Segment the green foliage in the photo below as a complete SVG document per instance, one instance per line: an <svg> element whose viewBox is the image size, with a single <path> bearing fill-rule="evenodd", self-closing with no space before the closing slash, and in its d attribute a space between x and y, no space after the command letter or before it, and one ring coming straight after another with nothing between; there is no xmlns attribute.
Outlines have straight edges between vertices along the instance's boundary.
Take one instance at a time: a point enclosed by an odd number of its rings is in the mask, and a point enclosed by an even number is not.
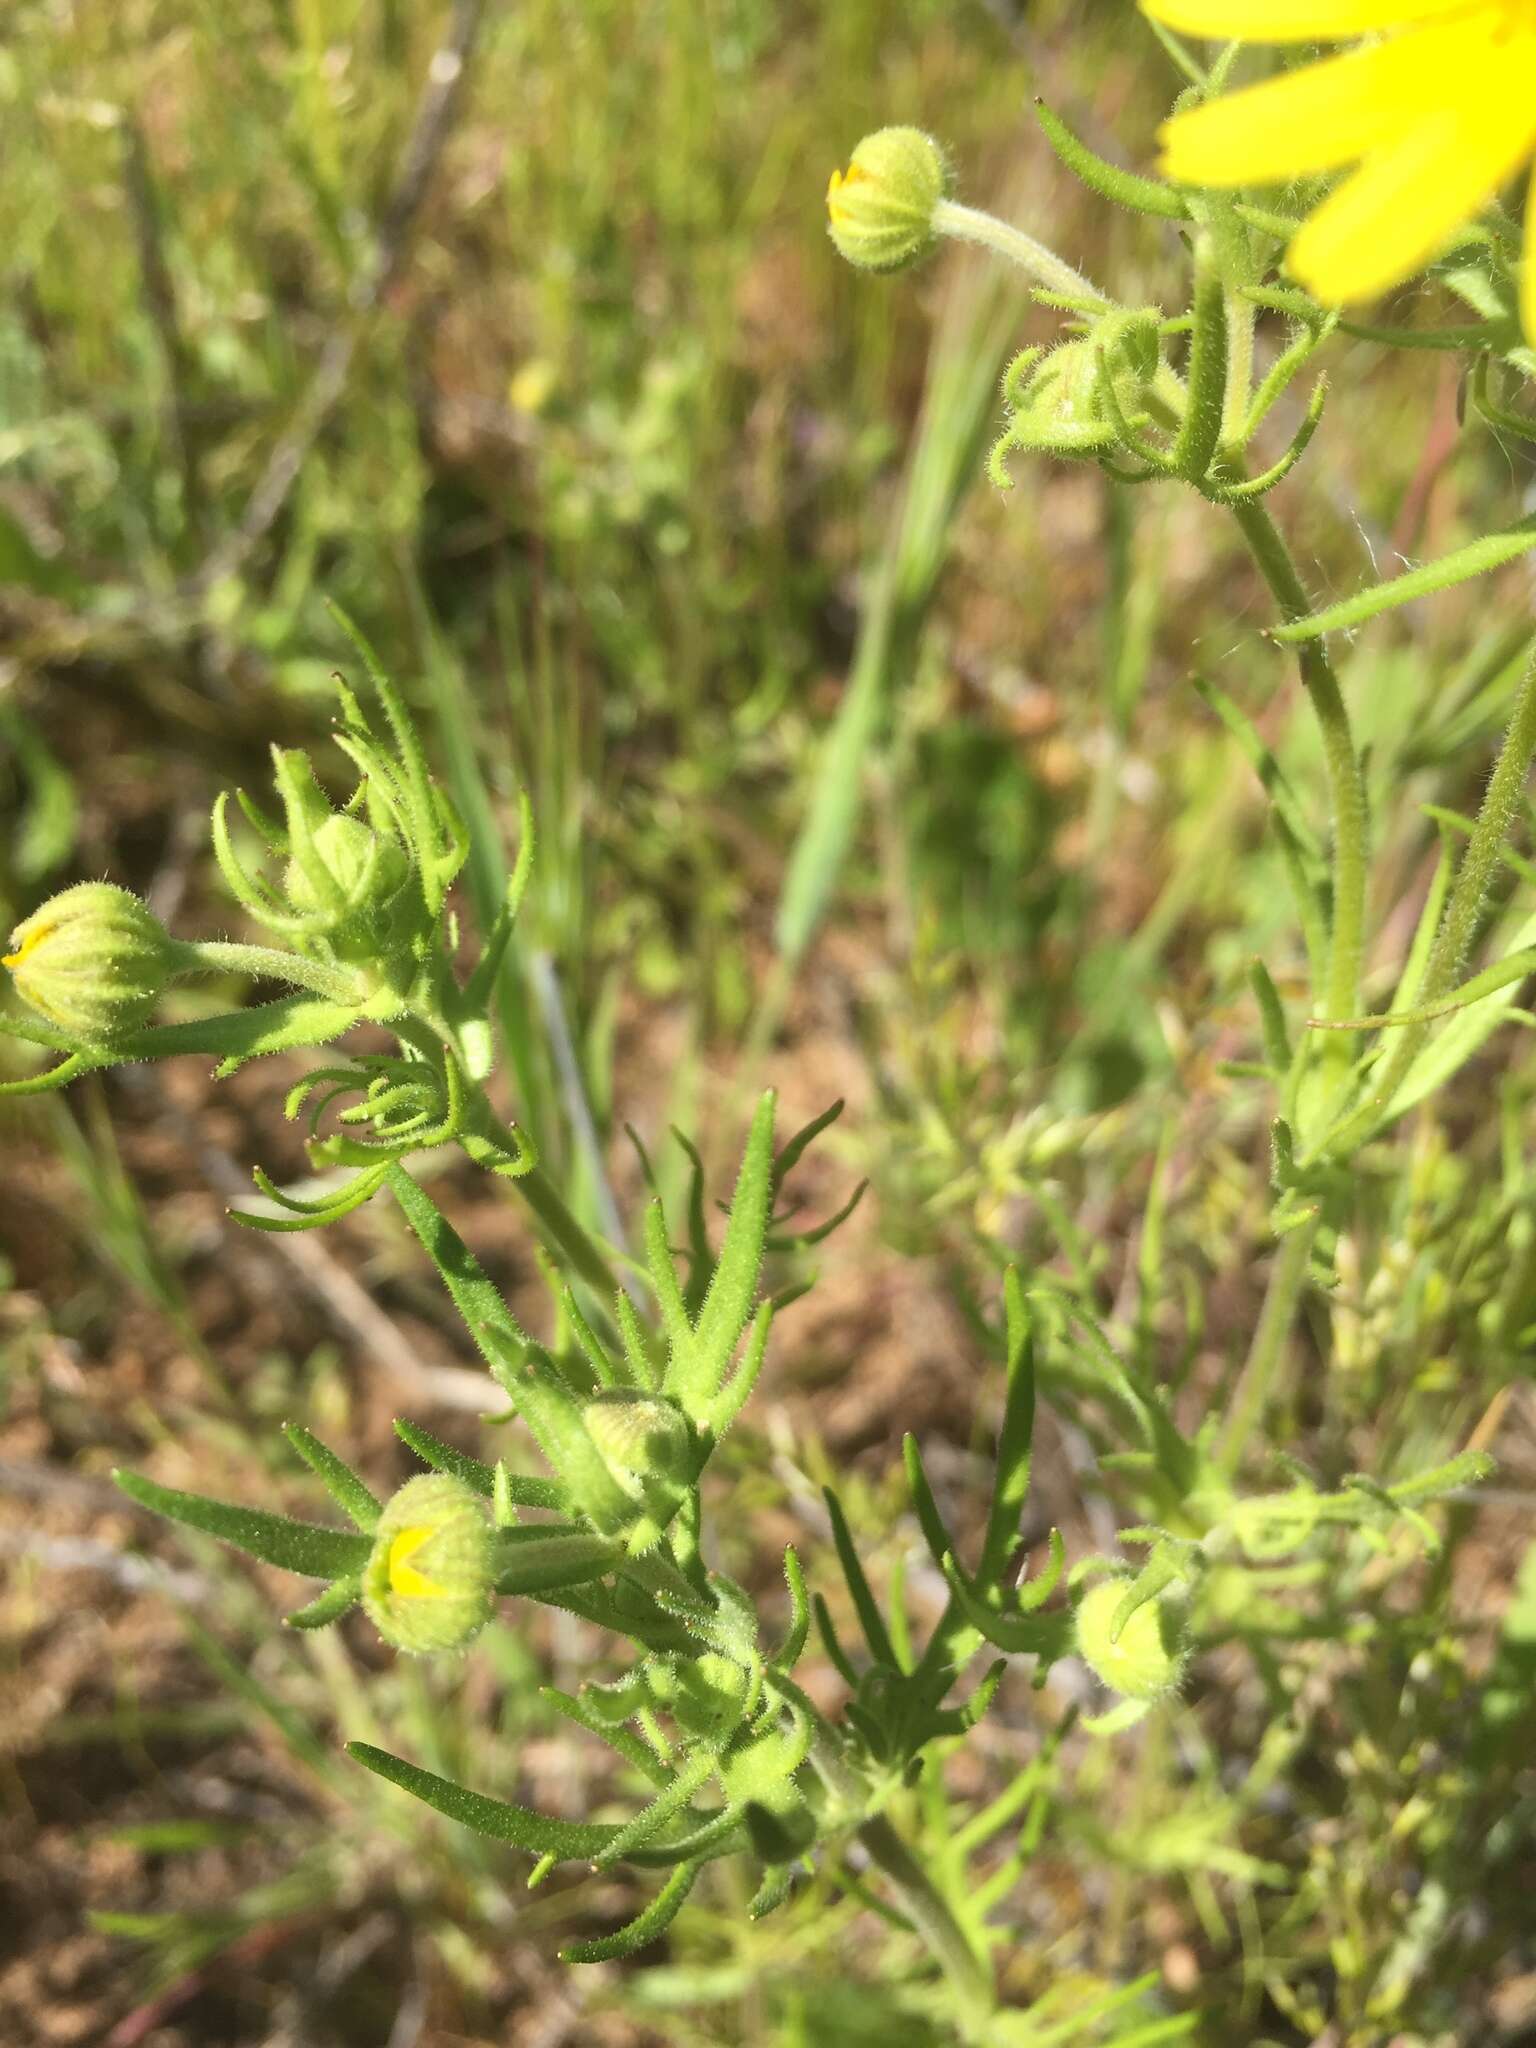
<svg viewBox="0 0 1536 2048"><path fill-rule="evenodd" d="M273 800L218 799L212 870L271 946L178 939L166 1021L90 1031L8 1017L26 1098L129 1061L300 1059L286 1102L316 1179L236 1214L279 1235L352 1220L386 1303L421 1250L503 1410L484 1458L403 1417L395 1429L429 1474L377 1490L306 1428L283 1433L350 1530L229 1503L283 1485L293 1462L233 1400L175 1432L210 1496L123 1476L132 1501L319 1586L285 1675L197 1638L218 1680L358 1822L346 1883L329 1842L232 1914L115 1915L175 1979L270 1919L322 1914L386 1859L447 1952L475 1924L490 1957L558 1922L568 1961L645 1960L588 1992L688 2041L1073 2043L1457 2039L1493 1952L1517 1954L1530 1729L1530 1560L1504 1615L1471 1528L1503 1397L1536 1343L1536 1226L1519 996L1536 956L1526 791L1536 712L1520 621L1453 661L1454 609L1393 642L1390 611L1516 561L1532 538L1490 480L1493 437L1529 438L1507 223L1469 240L1434 273L1471 316L1440 328L1338 320L1278 278L1291 220L1267 202L1174 190L1088 148L1102 104L1038 120L1089 211L1051 187L1052 239L1090 242L1122 303L1018 228L925 189L921 223L1018 263L959 280L939 257L920 289L943 307L908 465L888 508L879 487L924 300L833 283L805 161L880 83L968 171L1018 103L1003 12L812 10L792 66L771 8L668 5L498 19L490 59L532 129L560 109L559 149L466 138L410 291L365 219L414 67L431 79L433 20L234 10L167 63L193 106L238 76L275 143L232 121L227 204L178 195L169 326L114 244L99 296L153 390L120 429L95 394L123 374L98 334L45 373L30 336L82 284L48 234L64 191L115 192L129 128L82 112L121 59L88 50L66 106L29 21L0 93L60 161L0 202L39 266L26 329L0 327L8 451L25 485L0 511L0 556L29 595L22 664L82 650L137 680L117 634L200 649L188 725L224 714L234 646L268 686L251 729L303 736L319 696L322 580L368 617L404 683L337 611L367 687L339 690L343 790L303 746L272 748ZM744 1079L788 1015L813 1046L827 962L810 948L846 895L847 1020L871 1081L834 1143L870 1177L880 1216L856 1225L857 1286L799 1352L790 1310L865 1185L808 1224L786 1185L840 1104L775 1149L773 1093L758 1096L733 1182L715 1180L734 1110L701 1087L703 1041L745 1037ZM1297 506L1320 435L1367 532L1405 479L1387 422L1422 350L1465 357L1469 411L1440 559L1320 606L1269 509L1336 588L1353 525ZM74 757L6 702L7 885L57 884L75 846ZM645 1110L704 1129L646 1157L631 1229L605 1143L627 1108L612 1048L668 1004L691 1036ZM934 1378L899 1490L783 1365ZM315 417L286 293L333 305L352 368L342 419L296 460L297 490L258 532L270 438ZM184 1329L187 1304L102 1151L48 1104L100 1250ZM454 1525L444 1628L399 1626L389 1558L426 1501ZM1137 151L1115 15L1044 8L1091 56L1041 72L1063 107L1101 83ZM466 1166L540 1242L546 1299L508 1286L491 1206L459 1211ZM1242 569L1198 554L1224 532L1245 549L1294 660L1298 713L1272 679ZM824 733L805 677L843 657L835 572L866 562L847 680ZM31 490L60 494L99 577L70 574L23 530ZM524 1805L551 1722L582 1757L574 1819ZM370 1602L395 1646L474 1657L402 1672L371 1640L364 1688L338 1645ZM434 280L518 268L506 334ZM804 359L761 376L750 309L782 298ZM493 459L449 455L452 379L497 422ZM894 1243L945 1309L934 1333L890 1279ZM306 275L242 311L267 242ZM287 1699L315 1671L334 1688L317 1736ZM776 889L775 967L760 990L754 937ZM880 893L857 857L866 814L878 835ZM198 879L169 922L208 918ZM535 1678L575 1654L570 1693Z"/></svg>

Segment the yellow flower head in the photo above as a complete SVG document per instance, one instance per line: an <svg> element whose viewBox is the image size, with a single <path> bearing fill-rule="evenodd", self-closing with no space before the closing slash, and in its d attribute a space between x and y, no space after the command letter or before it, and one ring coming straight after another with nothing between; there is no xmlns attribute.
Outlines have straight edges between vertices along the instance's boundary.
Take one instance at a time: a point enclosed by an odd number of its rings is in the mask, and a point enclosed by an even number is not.
<svg viewBox="0 0 1536 2048"><path fill-rule="evenodd" d="M173 943L149 908L130 892L102 881L77 884L51 897L11 933L11 951L0 957L24 1002L70 1037L88 1046L107 1046L148 1022L175 967Z"/></svg>
<svg viewBox="0 0 1536 2048"><path fill-rule="evenodd" d="M1278 181L1359 166L1308 219L1290 245L1286 267L1318 299L1331 305L1367 299L1419 272L1536 152L1536 0L1140 0L1145 12L1167 26L1187 33L1280 43L1351 38L1380 32L1378 40L1176 116L1162 130L1164 173L1178 183L1222 187ZM1527 202L1521 310L1527 335L1536 342L1536 192Z"/></svg>
<svg viewBox="0 0 1536 2048"><path fill-rule="evenodd" d="M386 1643L416 1655L467 1646L489 1618L495 1599L495 1558L493 1536L483 1503L464 1482L450 1475L432 1473L409 1480L384 1507L362 1578L363 1605Z"/></svg>

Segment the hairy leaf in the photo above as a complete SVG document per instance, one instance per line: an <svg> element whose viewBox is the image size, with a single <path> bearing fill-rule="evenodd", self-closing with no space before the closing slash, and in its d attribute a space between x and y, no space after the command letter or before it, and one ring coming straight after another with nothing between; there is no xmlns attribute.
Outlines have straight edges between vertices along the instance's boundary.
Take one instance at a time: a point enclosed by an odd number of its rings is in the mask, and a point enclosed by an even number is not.
<svg viewBox="0 0 1536 2048"><path fill-rule="evenodd" d="M279 1515L166 1488L138 1474L119 1470L112 1475L121 1489L139 1504L169 1518L219 1538L262 1561L308 1577L333 1579L361 1572L371 1546L366 1536L304 1523Z"/></svg>
<svg viewBox="0 0 1536 2048"><path fill-rule="evenodd" d="M476 1792L364 1742L348 1742L347 1753L371 1771L397 1785L443 1815L471 1829L535 1855L588 1860L600 1854L619 1831L612 1825L564 1822Z"/></svg>
<svg viewBox="0 0 1536 2048"><path fill-rule="evenodd" d="M1501 533L1486 535L1453 552L1306 617L1273 630L1273 638L1291 644L1359 626L1389 610L1490 571L1514 559L1536 545L1536 518Z"/></svg>
<svg viewBox="0 0 1536 2048"><path fill-rule="evenodd" d="M353 1471L302 1425L285 1423L282 1430L288 1441L317 1475L332 1498L362 1532L369 1535L376 1528L382 1511L381 1504Z"/></svg>
<svg viewBox="0 0 1536 2048"><path fill-rule="evenodd" d="M665 1931L677 1914L692 1888L702 1866L696 1862L679 1865L658 1894L638 1917L612 1935L569 1945L561 1951L561 1960L572 1963L594 1963L626 1957L638 1951Z"/></svg>

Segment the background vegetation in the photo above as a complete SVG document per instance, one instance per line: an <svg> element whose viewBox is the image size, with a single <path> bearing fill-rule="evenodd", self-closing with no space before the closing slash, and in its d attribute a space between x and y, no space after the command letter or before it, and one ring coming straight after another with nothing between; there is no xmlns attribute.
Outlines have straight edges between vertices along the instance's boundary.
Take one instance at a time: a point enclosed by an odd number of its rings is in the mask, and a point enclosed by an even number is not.
<svg viewBox="0 0 1536 2048"><path fill-rule="evenodd" d="M227 921L204 830L217 788L261 781L263 747L323 733L344 603L407 685L475 838L469 892L494 899L517 787L533 794L543 849L521 930L525 1000L510 1020L521 1109L606 1229L642 1183L627 1123L681 1185L668 1125L698 1133L722 1182L757 1087L773 1081L792 1124L847 1097L815 1194L872 1183L807 1301L781 1319L759 1402L768 1453L739 1458L736 1572L766 1586L835 1474L881 1569L936 1600L898 1477L904 1428L963 1525L999 1391L986 1323L1006 1259L1047 1274L1112 1326L1189 1426L1230 1400L1270 1260L1263 1103L1224 1070L1260 1054L1246 962L1298 975L1262 788L1194 678L1218 684L1253 717L1320 825L1316 747L1251 574L1196 505L1020 460L1006 499L979 477L1002 361L1052 322L958 258L875 285L841 267L822 233L825 173L869 127L913 120L945 139L967 193L1025 221L1128 298L1155 300L1170 254L1154 224L1108 215L1055 165L1028 116L1036 92L1122 161L1145 161L1173 74L1127 4L788 1L16 0L0 39L0 911L103 873L211 931ZM254 1239L223 1220L255 1157L289 1181L305 1164L278 1126L281 1074L220 1085L189 1062L4 1114L0 1422L0 2038L64 2044L932 2044L951 2039L915 1944L875 1915L853 1868L755 1931L707 1884L642 1968L562 1972L554 1948L622 1916L618 1879L527 1894L519 1859L458 1833L346 1764L341 1736L379 1737L469 1781L572 1814L605 1797L596 1759L536 1704L535 1672L569 1683L595 1649L580 1623L494 1635L448 1672L394 1660L368 1636L276 1638L272 1583L128 1510L104 1477L120 1461L236 1498L302 1496L273 1424L302 1415L387 1488L410 1468L389 1424L401 1407L470 1445L485 1398L396 1213L380 1203L323 1238ZM1200 1658L1178 1713L1110 1743L1071 1730L1076 1665L1037 1695L1010 1676L985 1739L912 1798L991 1873L1009 1998L1038 2012L1039 2040L1408 2047L1536 2041L1536 1661L1533 1070L1517 1019L1451 1093L1370 1151L1331 1293L1317 1292L1265 1435L1321 1475L1412 1470L1472 1441L1502 1468L1428 1561L1412 1540L1348 1551L1338 1620L1284 1639L1285 1584L1261 1655L1238 1637ZM1531 453L1461 425L1453 370L1339 341L1308 480L1273 500L1320 598L1522 513ZM1474 808L1532 631L1526 568L1375 626L1348 651L1344 682L1389 819L1375 907L1383 971L1401 958L1434 864L1434 806ZM1042 1414L1032 1511L1079 1549L1114 1543L1109 1487L1068 1361L1058 1361ZM446 1174L436 1191L501 1282L541 1313L532 1247L509 1204Z"/></svg>

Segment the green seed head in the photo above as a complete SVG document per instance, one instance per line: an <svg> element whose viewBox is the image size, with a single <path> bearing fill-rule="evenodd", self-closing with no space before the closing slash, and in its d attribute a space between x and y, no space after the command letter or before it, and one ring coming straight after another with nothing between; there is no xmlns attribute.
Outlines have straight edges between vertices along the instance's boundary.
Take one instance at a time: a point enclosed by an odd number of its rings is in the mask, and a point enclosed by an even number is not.
<svg viewBox="0 0 1536 2048"><path fill-rule="evenodd" d="M937 142L916 127L888 127L862 139L853 153L846 171L833 171L827 193L829 233L840 253L854 266L883 273L905 267L925 255L935 242L934 214L948 187L948 167Z"/></svg>
<svg viewBox="0 0 1536 2048"><path fill-rule="evenodd" d="M447 1474L426 1474L407 1482L385 1506L363 1576L363 1604L385 1642L415 1655L467 1647L489 1618L495 1595L494 1541L483 1501L462 1481Z"/></svg>
<svg viewBox="0 0 1536 2048"><path fill-rule="evenodd" d="M1130 1700L1153 1702L1173 1692L1180 1683L1187 1657L1178 1621L1169 1604L1155 1598L1140 1605L1114 1636L1111 1628L1131 1581L1118 1576L1101 1582L1092 1588L1077 1607L1076 1622L1079 1652L1098 1678L1111 1690Z"/></svg>
<svg viewBox="0 0 1536 2048"><path fill-rule="evenodd" d="M85 1046L106 1047L147 1022L174 970L174 943L141 899L110 883L75 884L51 898L12 931L9 953L2 957L23 1000L52 1024Z"/></svg>

